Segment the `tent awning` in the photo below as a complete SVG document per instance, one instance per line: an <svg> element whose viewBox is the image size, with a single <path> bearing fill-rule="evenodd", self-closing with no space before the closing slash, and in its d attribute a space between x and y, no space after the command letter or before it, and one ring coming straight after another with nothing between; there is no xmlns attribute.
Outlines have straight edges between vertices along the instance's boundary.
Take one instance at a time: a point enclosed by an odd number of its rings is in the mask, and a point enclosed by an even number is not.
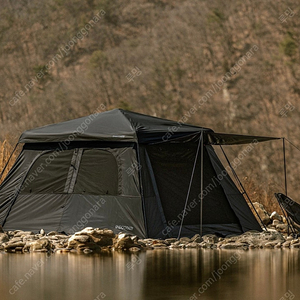
<svg viewBox="0 0 300 300"><path fill-rule="evenodd" d="M248 144L273 140L277 140L282 138L276 137L267 137L261 136L243 135L233 134L215 133L211 133L211 131L208 135L208 139L210 144L213 145L231 145Z"/></svg>

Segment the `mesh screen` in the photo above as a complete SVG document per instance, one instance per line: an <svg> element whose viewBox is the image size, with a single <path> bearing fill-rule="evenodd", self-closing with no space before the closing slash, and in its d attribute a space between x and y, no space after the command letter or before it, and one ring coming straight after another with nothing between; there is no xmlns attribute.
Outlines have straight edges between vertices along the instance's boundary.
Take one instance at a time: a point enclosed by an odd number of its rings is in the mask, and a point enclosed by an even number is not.
<svg viewBox="0 0 300 300"><path fill-rule="evenodd" d="M166 143L146 146L150 158L165 216L167 221L179 225L183 216L183 212L196 153L197 147L197 143L180 143L168 142ZM204 148L204 190L203 213L203 224L223 224L238 223L238 220L230 206L222 188L219 183L205 147ZM198 157L191 189L183 225L195 225L200 223L200 203L201 165L200 156Z"/></svg>

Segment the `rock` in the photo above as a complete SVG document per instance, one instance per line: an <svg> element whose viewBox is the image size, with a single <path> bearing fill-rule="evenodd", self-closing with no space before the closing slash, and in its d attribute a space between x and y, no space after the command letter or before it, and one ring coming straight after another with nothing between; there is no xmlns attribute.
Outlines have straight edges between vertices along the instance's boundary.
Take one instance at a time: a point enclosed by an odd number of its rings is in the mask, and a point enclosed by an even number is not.
<svg viewBox="0 0 300 300"><path fill-rule="evenodd" d="M30 252L34 252L43 250L48 251L50 251L52 247L51 248L51 244L47 238L41 238L41 239L31 242L30 241L29 248Z"/></svg>
<svg viewBox="0 0 300 300"><path fill-rule="evenodd" d="M289 247L294 248L300 248L300 243L295 243L297 244L291 244L291 246Z"/></svg>
<svg viewBox="0 0 300 300"><path fill-rule="evenodd" d="M270 219L274 221L275 220L279 220L277 221L282 222L282 217L275 211L274 210L270 216Z"/></svg>
<svg viewBox="0 0 300 300"><path fill-rule="evenodd" d="M185 247L188 248L199 248L200 247L198 243L194 242L193 242L186 244Z"/></svg>
<svg viewBox="0 0 300 300"><path fill-rule="evenodd" d="M9 241L9 236L5 233L0 233L0 244L4 243Z"/></svg>
<svg viewBox="0 0 300 300"><path fill-rule="evenodd" d="M114 239L113 244L114 248L118 250L126 250L132 247L136 247L140 248L141 246L135 243L130 237L123 234L119 235Z"/></svg>
<svg viewBox="0 0 300 300"><path fill-rule="evenodd" d="M55 253L69 253L71 249L65 248L59 248L61 249L57 249L56 248Z"/></svg>
<svg viewBox="0 0 300 300"><path fill-rule="evenodd" d="M0 224L0 233L4 233L2 226Z"/></svg>
<svg viewBox="0 0 300 300"><path fill-rule="evenodd" d="M18 237L29 236L34 235L34 233L30 231L17 231L14 235L14 237Z"/></svg>
<svg viewBox="0 0 300 300"><path fill-rule="evenodd" d="M86 248L83 250L84 251L82 252L86 254L93 253L93 250Z"/></svg>
<svg viewBox="0 0 300 300"><path fill-rule="evenodd" d="M254 202L253 204L255 208L263 223L263 224L267 225L271 223L271 220L269 215L265 209L263 205L257 202ZM256 213L254 213L255 217L260 221L257 217Z"/></svg>
<svg viewBox="0 0 300 300"><path fill-rule="evenodd" d="M142 247L147 247L147 246L144 242L140 241L137 241L137 245L138 244Z"/></svg>
<svg viewBox="0 0 300 300"><path fill-rule="evenodd" d="M247 250L249 246L248 244L244 243L226 243L228 244L223 244L219 247L222 249L242 249Z"/></svg>
<svg viewBox="0 0 300 300"><path fill-rule="evenodd" d="M155 249L168 249L168 246L167 245L163 243L158 243L160 244L154 244L152 247Z"/></svg>
<svg viewBox="0 0 300 300"><path fill-rule="evenodd" d="M3 244L4 248L5 251L10 252L15 252L16 247L17 248L20 249L20 247L23 249L25 245L25 242L21 241L12 242L10 241L8 242Z"/></svg>
<svg viewBox="0 0 300 300"><path fill-rule="evenodd" d="M187 244L191 242L191 239L186 237L182 237L182 239L181 237L179 241L183 244Z"/></svg>
<svg viewBox="0 0 300 300"><path fill-rule="evenodd" d="M283 243L282 246L282 247L286 248L290 247L291 243L291 241L287 241Z"/></svg>
<svg viewBox="0 0 300 300"><path fill-rule="evenodd" d="M279 221L280 220L274 219L272 223L272 226L276 227L278 225L283 223Z"/></svg>
<svg viewBox="0 0 300 300"><path fill-rule="evenodd" d="M264 247L267 248L271 248L271 249L275 247L277 244L278 246L278 242L276 241L273 241L265 243Z"/></svg>
<svg viewBox="0 0 300 300"><path fill-rule="evenodd" d="M75 233L69 240L70 245L69 243L68 247L75 248L77 248L79 243L89 243L89 247L91 247L91 243L93 243L97 246L92 246L93 250L100 247L104 247L113 245L113 239L115 235L112 230L106 229L101 229L97 228L87 227L80 231ZM82 249L81 245L79 248Z"/></svg>
<svg viewBox="0 0 300 300"><path fill-rule="evenodd" d="M172 244L178 241L177 240L176 238L167 238L169 239L165 239L165 240L167 243Z"/></svg>
<svg viewBox="0 0 300 300"><path fill-rule="evenodd" d="M276 225L276 230L282 233L287 233L289 230L289 226L286 224L280 224Z"/></svg>
<svg viewBox="0 0 300 300"><path fill-rule="evenodd" d="M212 234L206 234L208 235L204 235L202 238L204 242L208 243L213 244L217 242L218 242L218 237L216 235Z"/></svg>
<svg viewBox="0 0 300 300"><path fill-rule="evenodd" d="M84 235L82 231L81 231L79 236L79 233L76 233L69 238L68 241L67 248L71 249L75 249L79 251L83 251L84 249L88 249L96 251L100 250L100 248L93 240L90 235Z"/></svg>
<svg viewBox="0 0 300 300"><path fill-rule="evenodd" d="M90 236L88 235L76 235L76 234L72 236L69 240L69 242L76 241L78 243L82 243L91 242L92 240Z"/></svg>
<svg viewBox="0 0 300 300"><path fill-rule="evenodd" d="M142 250L140 248L136 247L133 247L129 248L129 252L130 251L136 252Z"/></svg>
<svg viewBox="0 0 300 300"><path fill-rule="evenodd" d="M199 247L207 249L205 248L212 248L214 244L213 243L209 243L204 241L200 243L199 246Z"/></svg>
<svg viewBox="0 0 300 300"><path fill-rule="evenodd" d="M54 231L50 231L47 235L48 236L53 236L60 235L58 232Z"/></svg>
<svg viewBox="0 0 300 300"><path fill-rule="evenodd" d="M203 241L202 237L198 234L195 235L191 238L191 242L201 243Z"/></svg>

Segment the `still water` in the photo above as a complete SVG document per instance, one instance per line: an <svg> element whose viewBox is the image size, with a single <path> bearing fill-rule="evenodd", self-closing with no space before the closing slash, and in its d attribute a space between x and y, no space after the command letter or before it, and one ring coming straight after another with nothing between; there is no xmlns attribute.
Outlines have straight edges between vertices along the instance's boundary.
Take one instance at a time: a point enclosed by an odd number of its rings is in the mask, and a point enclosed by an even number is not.
<svg viewBox="0 0 300 300"><path fill-rule="evenodd" d="M279 250L252 250L248 251L224 250L186 250L156 250L139 253L126 254L113 252L96 255L60 254L47 255L42 253L22 254L14 254L0 253L0 300L45 300L60 299L75 300L79 299L90 300L99 299L126 300L148 300L217 299L232 300L239 299L243 300L254 299L265 300L300 299L300 251L295 249Z"/></svg>

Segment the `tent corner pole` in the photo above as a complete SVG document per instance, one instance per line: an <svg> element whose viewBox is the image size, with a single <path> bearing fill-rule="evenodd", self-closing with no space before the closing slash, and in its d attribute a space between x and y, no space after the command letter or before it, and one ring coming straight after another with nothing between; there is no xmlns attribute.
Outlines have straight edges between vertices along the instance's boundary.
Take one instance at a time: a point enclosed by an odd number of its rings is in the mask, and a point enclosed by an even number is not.
<svg viewBox="0 0 300 300"><path fill-rule="evenodd" d="M201 189L200 194L201 192L200 199L200 235L202 238L203 232L203 188L204 182L203 177L203 173L204 165L203 167L204 159L204 145L203 130L201 133Z"/></svg>

